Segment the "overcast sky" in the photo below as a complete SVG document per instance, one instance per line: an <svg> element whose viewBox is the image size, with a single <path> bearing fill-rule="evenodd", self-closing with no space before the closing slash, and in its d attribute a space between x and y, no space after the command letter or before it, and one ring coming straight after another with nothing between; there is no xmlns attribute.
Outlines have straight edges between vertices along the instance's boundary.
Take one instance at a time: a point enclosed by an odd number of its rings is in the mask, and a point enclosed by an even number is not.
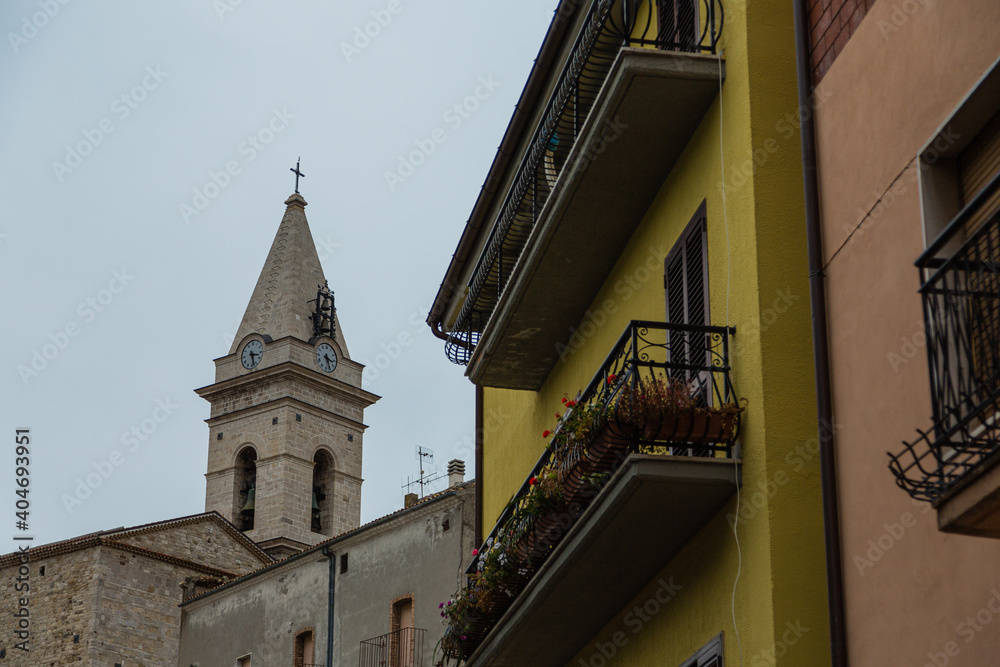
<svg viewBox="0 0 1000 667"><path fill-rule="evenodd" d="M284 211L283 201L295 188L290 168L301 154L306 212L331 286L352 358L372 366L364 386L384 398L366 412L362 521L370 520L402 507L402 480L417 473L416 445L432 448L441 472L451 458L466 458L471 478L474 389L423 323L551 18L556 0L507 0L501 3L418 0L366 0L354 2L227 0L118 1L12 0L0 4L4 40L0 47L0 150L2 311L5 324L2 345L0 492L0 535L13 551L15 512L14 429L31 428L33 458L30 470L31 533L42 543L102 529L139 524L204 511L209 405L192 391L215 381L213 359L226 355ZM142 440L122 437L136 427Z"/></svg>

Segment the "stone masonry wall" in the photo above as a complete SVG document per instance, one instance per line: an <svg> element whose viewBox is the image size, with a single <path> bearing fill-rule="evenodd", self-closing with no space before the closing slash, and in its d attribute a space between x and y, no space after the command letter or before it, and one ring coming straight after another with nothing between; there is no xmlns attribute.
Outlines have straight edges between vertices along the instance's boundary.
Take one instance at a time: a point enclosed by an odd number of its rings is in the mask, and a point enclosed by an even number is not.
<svg viewBox="0 0 1000 667"><path fill-rule="evenodd" d="M91 667L113 667L117 663L147 667L177 667L179 642L181 589L180 584L185 578L199 573L189 569L106 546L101 546L93 569L96 580L94 633L88 638L92 658Z"/></svg>
<svg viewBox="0 0 1000 667"><path fill-rule="evenodd" d="M96 550L90 549L43 559L30 564L29 586L30 636L29 651L25 652L14 648L17 620L13 615L18 607L18 598L26 594L15 592L14 585L18 566L0 569L0 577L6 583L0 590L0 647L6 648L6 658L0 662L5 667L88 666L86 638L92 635L94 619L92 607L96 582L94 577ZM75 634L81 638L78 643L73 642ZM40 574L41 566L45 566L45 575Z"/></svg>

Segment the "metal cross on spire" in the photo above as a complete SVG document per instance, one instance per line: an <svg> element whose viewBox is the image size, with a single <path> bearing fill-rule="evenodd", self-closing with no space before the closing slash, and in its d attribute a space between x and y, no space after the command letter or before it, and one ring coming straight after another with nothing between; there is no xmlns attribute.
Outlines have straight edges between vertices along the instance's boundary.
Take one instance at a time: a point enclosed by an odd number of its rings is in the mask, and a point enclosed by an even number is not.
<svg viewBox="0 0 1000 667"><path fill-rule="evenodd" d="M299 177L305 177L305 174L301 172L299 167L300 163L300 157L299 157L295 168L289 170L296 174L295 193L298 194L299 192Z"/></svg>

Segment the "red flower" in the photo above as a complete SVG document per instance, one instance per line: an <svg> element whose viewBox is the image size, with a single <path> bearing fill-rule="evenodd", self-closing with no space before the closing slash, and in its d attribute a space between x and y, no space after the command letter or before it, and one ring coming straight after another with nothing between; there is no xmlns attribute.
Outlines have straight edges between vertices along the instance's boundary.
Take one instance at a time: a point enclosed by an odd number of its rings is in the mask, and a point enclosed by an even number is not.
<svg viewBox="0 0 1000 667"><path fill-rule="evenodd" d="M473 549L472 554L474 556L478 556L479 550L477 549Z"/></svg>
<svg viewBox="0 0 1000 667"><path fill-rule="evenodd" d="M536 477L532 476L529 480L529 486L531 486L535 485L537 481Z"/></svg>
<svg viewBox="0 0 1000 667"><path fill-rule="evenodd" d="M572 408L576 406L578 404L574 401L570 401L566 404L568 408Z"/></svg>
<svg viewBox="0 0 1000 667"><path fill-rule="evenodd" d="M559 413L555 413L555 417L558 419L561 419L561 415Z"/></svg>
<svg viewBox="0 0 1000 667"><path fill-rule="evenodd" d="M547 430L543 431L542 437L545 438L549 437L551 435L551 431L550 430Z"/></svg>
<svg viewBox="0 0 1000 667"><path fill-rule="evenodd" d="M610 374L607 378L607 383L612 383L616 381L617 377L615 374Z"/></svg>
<svg viewBox="0 0 1000 667"><path fill-rule="evenodd" d="M563 397L562 400L562 404L566 405L568 401L569 400L565 397Z"/></svg>

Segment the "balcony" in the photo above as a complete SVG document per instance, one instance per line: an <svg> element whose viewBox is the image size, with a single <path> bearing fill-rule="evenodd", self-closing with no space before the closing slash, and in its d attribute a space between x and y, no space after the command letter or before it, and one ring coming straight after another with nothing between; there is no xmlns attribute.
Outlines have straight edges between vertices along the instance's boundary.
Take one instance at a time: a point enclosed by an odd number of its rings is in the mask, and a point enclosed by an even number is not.
<svg viewBox="0 0 1000 667"><path fill-rule="evenodd" d="M453 362L466 365L474 383L494 387L538 390L558 358L557 347L566 342L597 293L718 92L723 75L721 61L714 55L722 28L722 8L718 0L593 0L546 106L503 195L497 195L491 224L487 222L465 289L460 290L444 326L448 333L446 353Z"/></svg>
<svg viewBox="0 0 1000 667"><path fill-rule="evenodd" d="M670 324L632 321L579 399L566 401L567 409L541 458L504 512L468 570L469 586L445 608L449 623L441 646L451 658L467 660L467 667L523 665L526 654L532 656L531 664L565 664L658 573L686 542L717 514L737 489L740 463L733 456L741 415L730 379L729 328Z"/></svg>
<svg viewBox="0 0 1000 667"><path fill-rule="evenodd" d="M405 628L363 641L360 646L359 667L424 667L424 645L426 630L415 628Z"/></svg>
<svg viewBox="0 0 1000 667"><path fill-rule="evenodd" d="M898 484L914 498L932 502L938 511L939 528L944 531L1000 538L1000 410L1000 211L990 212L989 204L1000 194L1000 174L976 196L917 261L923 280L921 291L925 321L932 408L932 427L891 457L890 466Z"/></svg>

